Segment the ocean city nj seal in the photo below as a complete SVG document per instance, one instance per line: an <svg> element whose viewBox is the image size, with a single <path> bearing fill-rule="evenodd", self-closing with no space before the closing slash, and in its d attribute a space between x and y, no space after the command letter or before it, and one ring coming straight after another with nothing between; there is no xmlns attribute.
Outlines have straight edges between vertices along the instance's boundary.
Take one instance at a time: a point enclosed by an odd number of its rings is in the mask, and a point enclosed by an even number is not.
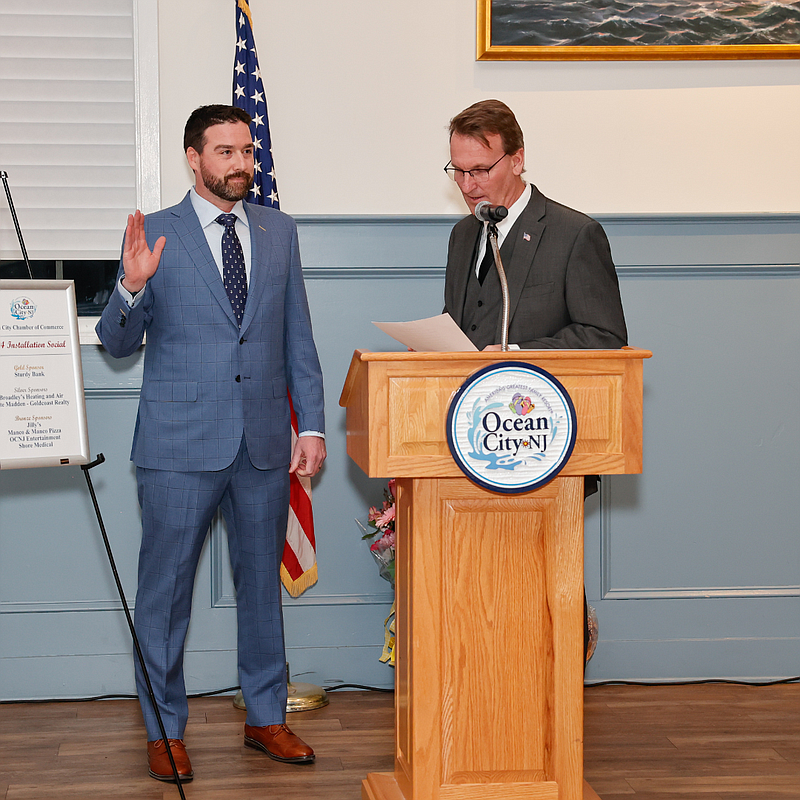
<svg viewBox="0 0 800 800"><path fill-rule="evenodd" d="M12 299L10 306L11 316L19 320L25 320L30 319L35 313L38 307L29 297L23 296Z"/></svg>
<svg viewBox="0 0 800 800"><path fill-rule="evenodd" d="M552 480L561 470L571 455L576 440L577 422L573 403L565 389L555 377L539 367L527 363L510 361L497 363L479 370L468 378L453 397L448 411L447 434L450 451L459 468L474 482L483 488L502 493L519 493L532 490Z"/></svg>

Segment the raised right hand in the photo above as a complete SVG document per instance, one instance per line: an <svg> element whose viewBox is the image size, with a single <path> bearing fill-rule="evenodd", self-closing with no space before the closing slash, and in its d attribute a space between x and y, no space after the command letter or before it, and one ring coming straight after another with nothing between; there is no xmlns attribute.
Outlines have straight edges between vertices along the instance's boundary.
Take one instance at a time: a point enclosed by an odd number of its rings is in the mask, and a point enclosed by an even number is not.
<svg viewBox="0 0 800 800"><path fill-rule="evenodd" d="M151 252L146 241L144 226L144 216L138 209L133 215L129 215L125 235L125 240L122 257L124 274L122 285L132 294L138 293L157 270L162 252L166 243L166 237L160 236Z"/></svg>

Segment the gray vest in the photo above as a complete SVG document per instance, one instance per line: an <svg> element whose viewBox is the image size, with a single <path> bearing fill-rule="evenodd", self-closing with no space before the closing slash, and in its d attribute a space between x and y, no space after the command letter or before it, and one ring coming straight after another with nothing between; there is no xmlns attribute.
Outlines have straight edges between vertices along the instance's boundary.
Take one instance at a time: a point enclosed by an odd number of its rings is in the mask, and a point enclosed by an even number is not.
<svg viewBox="0 0 800 800"><path fill-rule="evenodd" d="M480 232L475 247L466 288L461 328L480 351L487 345L500 343L500 328L502 313L502 295L499 278L493 262L482 286L478 281L476 274L476 263L480 237ZM506 272L511 261L519 222L518 220L506 236L500 249L503 266Z"/></svg>

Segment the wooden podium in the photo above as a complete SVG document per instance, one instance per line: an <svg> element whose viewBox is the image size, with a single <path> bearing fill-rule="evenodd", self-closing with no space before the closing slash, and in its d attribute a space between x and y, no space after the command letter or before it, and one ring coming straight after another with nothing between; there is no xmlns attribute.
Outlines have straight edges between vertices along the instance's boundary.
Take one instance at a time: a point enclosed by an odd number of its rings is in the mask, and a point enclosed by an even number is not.
<svg viewBox="0 0 800 800"><path fill-rule="evenodd" d="M397 632L395 772L370 774L362 783L362 800L575 800L598 797L583 779L583 475L639 473L642 466L642 366L650 351L626 348L612 351L538 351L495 353L354 353L339 404L347 408L347 452L369 477L397 478L396 608ZM498 361L527 361L552 373L570 394L577 413L577 438L572 455L558 477L535 491L510 495L484 490L465 477L449 453L444 425L451 396L474 371Z"/></svg>

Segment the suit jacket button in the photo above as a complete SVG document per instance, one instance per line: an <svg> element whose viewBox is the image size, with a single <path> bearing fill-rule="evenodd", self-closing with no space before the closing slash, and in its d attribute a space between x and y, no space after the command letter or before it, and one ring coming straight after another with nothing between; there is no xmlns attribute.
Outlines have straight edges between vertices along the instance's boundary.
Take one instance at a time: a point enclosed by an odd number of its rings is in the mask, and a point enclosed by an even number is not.
<svg viewBox="0 0 800 800"><path fill-rule="evenodd" d="M482 307L483 303L483 301L479 300L477 303L478 307Z"/></svg>
<svg viewBox="0 0 800 800"><path fill-rule="evenodd" d="M235 377L235 381L237 382L241 382L241 377L242 376L238 375Z"/></svg>
<svg viewBox="0 0 800 800"><path fill-rule="evenodd" d="M240 345L244 343L245 341L244 337L242 337L241 339L240 337L239 343Z"/></svg>
<svg viewBox="0 0 800 800"><path fill-rule="evenodd" d="M477 327L476 325L472 325L471 328L472 331L474 331L478 328Z"/></svg>

